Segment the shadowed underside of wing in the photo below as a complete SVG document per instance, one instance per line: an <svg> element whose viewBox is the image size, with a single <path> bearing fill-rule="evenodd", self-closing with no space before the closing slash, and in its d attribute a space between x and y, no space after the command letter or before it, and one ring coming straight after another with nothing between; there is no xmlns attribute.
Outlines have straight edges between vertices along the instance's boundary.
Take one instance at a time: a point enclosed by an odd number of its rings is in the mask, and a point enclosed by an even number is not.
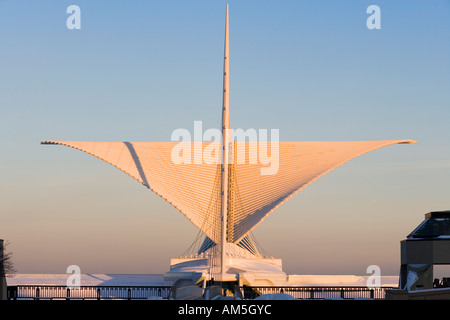
<svg viewBox="0 0 450 320"><path fill-rule="evenodd" d="M45 141L41 144L53 144L66 146L80 150L99 158L123 171L163 198L183 214L208 237L217 244L220 240L220 166L218 162L220 145L211 143L147 142L91 142L69 141ZM367 152L386 146L399 143L416 143L411 140L385 140L383 141L313 142L294 142L260 143L255 146L251 143L236 143L235 148L235 181L233 185L234 199L232 206L233 218L233 236L232 242L237 243L278 207L298 192L328 172L348 161ZM261 157L268 154L272 157ZM180 152L180 144L184 151Z"/></svg>

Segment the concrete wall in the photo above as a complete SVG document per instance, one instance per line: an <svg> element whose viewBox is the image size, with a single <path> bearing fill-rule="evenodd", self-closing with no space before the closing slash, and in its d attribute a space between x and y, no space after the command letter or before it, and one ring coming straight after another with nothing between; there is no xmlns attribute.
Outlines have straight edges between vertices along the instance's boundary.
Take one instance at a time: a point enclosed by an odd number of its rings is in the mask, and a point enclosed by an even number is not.
<svg viewBox="0 0 450 320"><path fill-rule="evenodd" d="M432 239L418 239L414 240L409 238L408 240L401 241L401 264L450 264L450 239L438 239L440 240Z"/></svg>
<svg viewBox="0 0 450 320"><path fill-rule="evenodd" d="M398 290L394 289L386 291L385 299L388 300L450 300L450 288L438 288L440 289L434 288L436 289L424 290L416 290L412 291L402 290Z"/></svg>

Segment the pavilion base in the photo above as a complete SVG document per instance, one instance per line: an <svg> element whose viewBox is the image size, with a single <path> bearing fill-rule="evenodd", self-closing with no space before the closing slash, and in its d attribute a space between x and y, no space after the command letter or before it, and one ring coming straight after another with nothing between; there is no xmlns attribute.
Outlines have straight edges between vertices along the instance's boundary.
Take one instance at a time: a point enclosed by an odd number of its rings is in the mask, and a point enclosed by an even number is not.
<svg viewBox="0 0 450 320"><path fill-rule="evenodd" d="M252 287L263 286L283 286L287 285L287 276L282 270L282 263L281 259L265 258L251 254L250 252L232 243L227 243L225 247L226 252L223 264L225 272L221 272L221 265L218 258L220 255L217 247L213 247L194 257L186 258L171 259L170 271L164 274L165 280L173 283L173 290L179 298L183 296L185 300L188 292L192 298L198 297L197 288L202 288L205 295L224 295L222 296L239 294L234 288L246 286Z"/></svg>
<svg viewBox="0 0 450 320"><path fill-rule="evenodd" d="M172 259L170 269L164 276L165 280L175 282L182 279L187 280L191 280L196 286L205 286L212 283L235 283L240 286L285 286L287 283L287 276L282 270L282 264L281 259L253 258L254 259L232 258L226 259L226 270L223 274L217 273L211 273L210 263L209 259L191 258L189 259Z"/></svg>

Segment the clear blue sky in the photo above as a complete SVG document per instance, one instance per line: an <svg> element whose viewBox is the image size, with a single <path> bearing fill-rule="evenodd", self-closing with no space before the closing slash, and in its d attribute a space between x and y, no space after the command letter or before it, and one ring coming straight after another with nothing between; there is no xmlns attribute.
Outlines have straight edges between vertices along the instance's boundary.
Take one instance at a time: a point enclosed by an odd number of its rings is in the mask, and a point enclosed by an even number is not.
<svg viewBox="0 0 450 320"><path fill-rule="evenodd" d="M168 270L170 259L183 254L195 237L197 230L183 215L122 172L86 154L68 148L39 145L45 139L100 141L169 141L172 131L178 128L192 129L194 120L202 120L204 128L218 127L220 123L225 0L161 1L1 0L0 5L0 204L0 237L10 241L16 267L20 273L65 273L68 264L78 264L84 273L162 273ZM278 128L282 141L415 139L419 144L391 146L362 156L333 171L291 199L255 229L254 233L262 247L276 258L282 258L285 271L290 274L364 274L368 265L379 265L384 275L399 275L400 241L422 221L426 212L450 209L450 1L276 1L230 0L230 102L232 126L236 128ZM81 30L69 30L66 26L67 6L77 4L81 10ZM368 30L366 8L373 3L381 8L381 30Z"/></svg>

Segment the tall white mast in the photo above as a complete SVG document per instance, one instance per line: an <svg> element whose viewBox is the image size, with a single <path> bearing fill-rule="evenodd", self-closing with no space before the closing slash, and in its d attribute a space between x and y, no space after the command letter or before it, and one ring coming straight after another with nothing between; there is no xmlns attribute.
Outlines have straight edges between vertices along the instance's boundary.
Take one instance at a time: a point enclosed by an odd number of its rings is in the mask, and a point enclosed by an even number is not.
<svg viewBox="0 0 450 320"><path fill-rule="evenodd" d="M226 10L225 44L224 53L224 63L223 86L223 97L222 120L222 152L221 175L221 228L220 257L221 281L223 281L225 272L225 256L227 237L227 223L228 201L228 168L230 152L229 148L230 146L230 127L229 104L229 48L228 5L227 3Z"/></svg>

